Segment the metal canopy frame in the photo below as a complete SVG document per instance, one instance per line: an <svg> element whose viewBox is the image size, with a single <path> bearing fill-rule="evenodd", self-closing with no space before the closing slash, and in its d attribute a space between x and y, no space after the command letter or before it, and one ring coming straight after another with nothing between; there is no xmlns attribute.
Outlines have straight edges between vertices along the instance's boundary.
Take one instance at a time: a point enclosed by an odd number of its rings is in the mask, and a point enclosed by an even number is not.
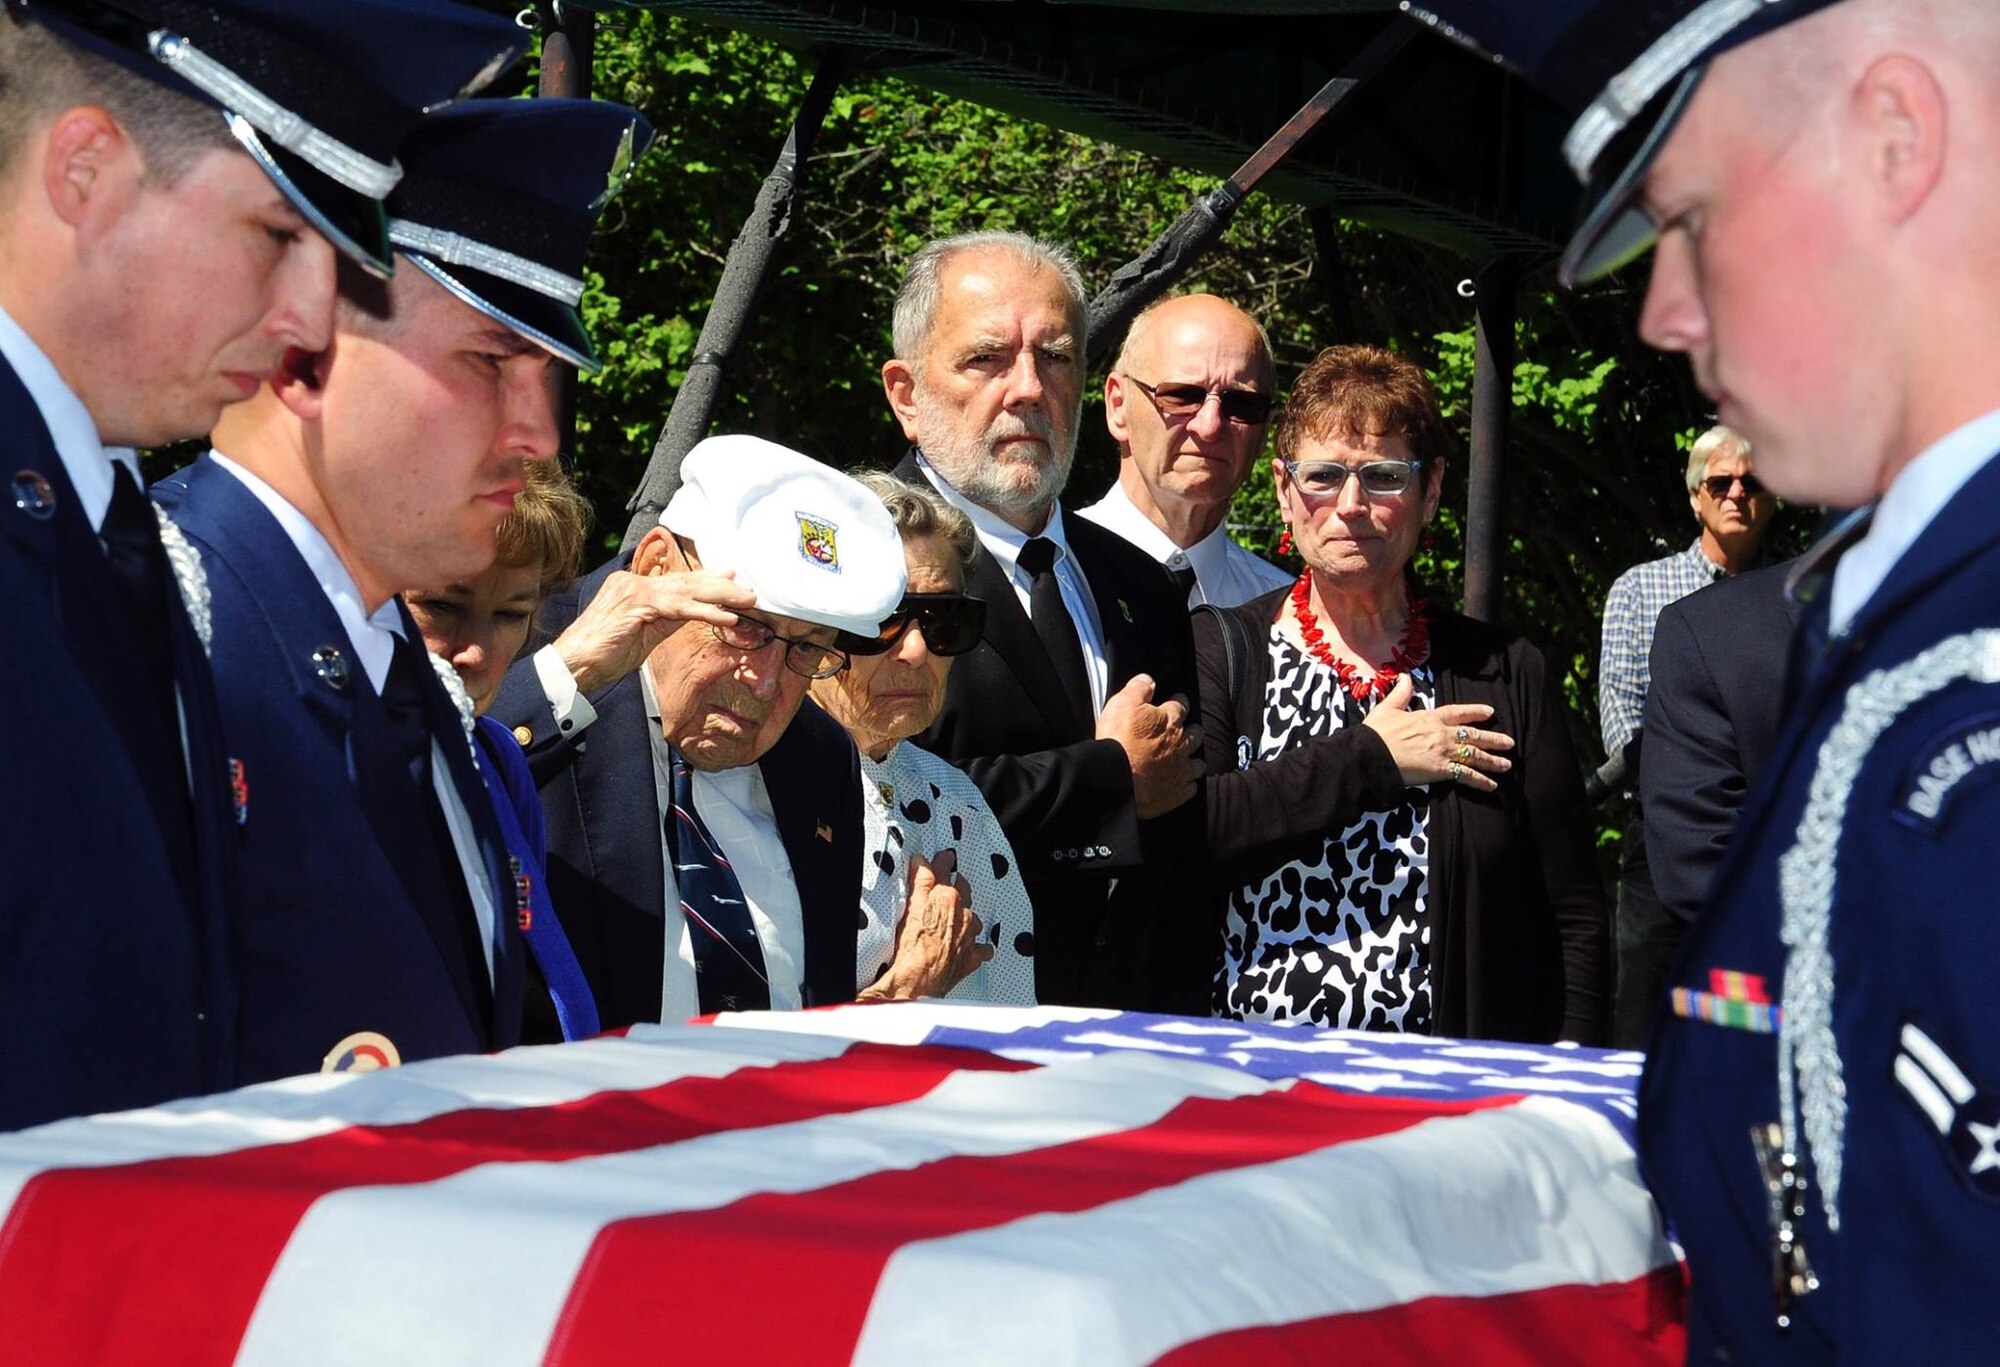
<svg viewBox="0 0 2000 1367"><path fill-rule="evenodd" d="M773 247L796 212L805 157L842 71L866 69L1213 173L1220 179L1342 69L1380 45L1385 25L1404 24L1396 0L1253 0L1252 5L1166 0L982 0L914 0L864 5L838 0L594 0L595 10L654 8L816 52L823 66L730 254L691 367L632 502L627 544L648 526L677 483L679 459L706 432L729 352L740 335ZM1342 104L1338 129L1293 152L1256 187L1262 192L1455 250L1474 266L1477 326L1467 519L1465 609L1469 615L1492 621L1499 599L1500 492L1511 389L1516 282L1554 257L1565 235L1576 193L1558 156L1563 121L1555 109L1492 65L1426 32L1396 52ZM567 44L568 94L588 94L588 8L540 0L545 36L544 93L549 93L549 41ZM1194 257L1183 252L1163 270L1152 264L1148 288L1157 296ZM1143 256L1119 273L1149 273Z"/></svg>

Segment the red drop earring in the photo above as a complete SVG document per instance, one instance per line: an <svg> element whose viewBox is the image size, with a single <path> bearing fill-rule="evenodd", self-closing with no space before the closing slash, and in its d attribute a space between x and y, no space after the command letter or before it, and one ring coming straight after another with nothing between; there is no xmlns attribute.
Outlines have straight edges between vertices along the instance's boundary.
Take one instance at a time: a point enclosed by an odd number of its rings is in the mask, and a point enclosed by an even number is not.
<svg viewBox="0 0 2000 1367"><path fill-rule="evenodd" d="M1291 555L1293 548L1293 537L1291 531L1288 529L1282 533L1277 544L1277 552L1280 556Z"/></svg>

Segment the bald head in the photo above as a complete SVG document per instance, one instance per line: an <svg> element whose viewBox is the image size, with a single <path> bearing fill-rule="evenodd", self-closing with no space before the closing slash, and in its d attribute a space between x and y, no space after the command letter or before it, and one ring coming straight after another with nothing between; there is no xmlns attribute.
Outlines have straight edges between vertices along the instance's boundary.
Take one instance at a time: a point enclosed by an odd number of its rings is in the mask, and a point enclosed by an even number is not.
<svg viewBox="0 0 2000 1367"><path fill-rule="evenodd" d="M1258 387L1268 392L1275 387L1275 367L1267 335L1255 319L1228 301L1211 294L1190 294L1162 300L1149 307L1131 324L1114 366L1117 370L1137 373L1146 379L1158 370L1161 353L1213 344L1254 352L1259 361Z"/></svg>
<svg viewBox="0 0 2000 1367"><path fill-rule="evenodd" d="M1105 389L1107 428L1121 450L1119 485L1131 502L1181 548L1193 546L1221 525L1230 499L1263 448L1267 422L1248 422L1225 414L1218 396L1235 390L1274 396L1275 369L1268 340L1256 321L1227 300L1198 293L1167 300L1146 311L1133 323ZM1207 395L1192 413L1160 393L1203 391Z"/></svg>

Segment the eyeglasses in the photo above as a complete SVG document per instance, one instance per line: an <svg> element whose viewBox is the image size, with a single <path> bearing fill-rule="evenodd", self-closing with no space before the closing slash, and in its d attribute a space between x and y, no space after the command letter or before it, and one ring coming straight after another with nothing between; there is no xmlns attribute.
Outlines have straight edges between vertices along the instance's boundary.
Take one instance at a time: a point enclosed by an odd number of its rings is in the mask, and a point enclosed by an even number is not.
<svg viewBox="0 0 2000 1367"><path fill-rule="evenodd" d="M1198 413L1211 395L1217 398L1222 417L1230 422L1246 425L1260 425L1267 421L1276 403L1275 396L1247 389L1209 389L1195 384L1166 384L1151 386L1128 374L1124 377L1144 393L1164 418L1188 418Z"/></svg>
<svg viewBox="0 0 2000 1367"><path fill-rule="evenodd" d="M1425 465L1422 460L1376 460L1352 468L1336 461L1281 462L1289 477L1304 494L1314 497L1335 497L1342 492L1350 475L1357 477L1362 491L1372 497L1389 497L1404 494Z"/></svg>
<svg viewBox="0 0 2000 1367"><path fill-rule="evenodd" d="M849 667L850 661L847 651L803 638L783 637L766 623L741 616L733 626L710 625L716 641L745 655L761 651L776 641L785 644L784 666L795 674L814 680L831 678Z"/></svg>
<svg viewBox="0 0 2000 1367"><path fill-rule="evenodd" d="M1704 478L1701 483L1711 498L1720 500L1728 495L1733 483L1741 482L1745 497L1755 497L1765 492L1765 486L1752 474L1745 473L1739 476L1729 475L1715 475Z"/></svg>
<svg viewBox="0 0 2000 1367"><path fill-rule="evenodd" d="M960 593L907 593L895 613L885 620L878 637L865 643L849 638L848 645L852 654L875 655L885 653L894 647L913 624L921 629L926 647L934 656L947 657L962 654L977 646L986 618L986 601Z"/></svg>

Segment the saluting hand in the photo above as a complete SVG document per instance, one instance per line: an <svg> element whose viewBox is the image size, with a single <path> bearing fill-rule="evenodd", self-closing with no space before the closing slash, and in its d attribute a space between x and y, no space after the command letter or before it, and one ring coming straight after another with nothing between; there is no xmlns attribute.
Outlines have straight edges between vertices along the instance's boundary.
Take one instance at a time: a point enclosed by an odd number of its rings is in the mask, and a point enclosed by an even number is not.
<svg viewBox="0 0 2000 1367"><path fill-rule="evenodd" d="M732 572L699 569L644 576L626 571L614 572L573 622L554 640L554 647L575 678L579 691L588 695L617 682L636 669L662 640L690 620L721 626L734 625L738 611L755 606L756 593L735 583Z"/></svg>
<svg viewBox="0 0 2000 1367"><path fill-rule="evenodd" d="M1412 786L1447 780L1481 791L1493 791L1498 785L1488 774L1509 771L1512 762L1498 752L1514 749L1514 740L1500 732L1478 729L1478 724L1489 720L1494 710L1486 704L1454 704L1426 710L1410 710L1414 684L1405 673L1362 722L1384 739L1405 783Z"/></svg>

